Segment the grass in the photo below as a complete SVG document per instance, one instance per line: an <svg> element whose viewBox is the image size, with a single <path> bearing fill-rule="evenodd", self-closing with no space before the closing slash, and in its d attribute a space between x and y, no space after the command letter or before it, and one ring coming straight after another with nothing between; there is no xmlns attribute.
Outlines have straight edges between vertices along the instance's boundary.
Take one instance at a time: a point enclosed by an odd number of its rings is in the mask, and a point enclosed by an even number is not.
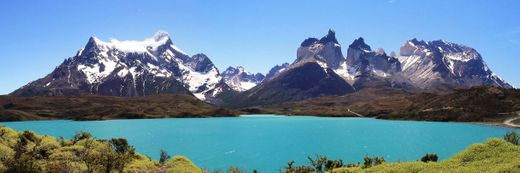
<svg viewBox="0 0 520 173"><path fill-rule="evenodd" d="M520 146L512 144L501 139L493 138L484 143L474 144L468 147L468 148L449 159L439 162L430 162L426 163L418 161L414 162L391 163L387 163L369 168L365 169L362 169L358 167L350 168L340 168L333 171L337 173L348 172L358 173L365 172L381 172L390 173L413 172L438 173L439 172L462 172L466 173L495 172L513 173L520 172Z"/></svg>
<svg viewBox="0 0 520 173"><path fill-rule="evenodd" d="M19 132L9 128L0 126L0 172L106 172L109 165L111 167L108 172L117 172L118 167L113 167L124 162L122 172L129 173L153 172L192 173L202 173L202 169L196 166L192 161L185 157L181 156L176 156L169 160L164 164L160 164L157 160L153 160L140 154L132 152L121 154L106 140L99 140L92 137L83 138L76 140L65 140L45 135L39 135L29 131Z"/></svg>

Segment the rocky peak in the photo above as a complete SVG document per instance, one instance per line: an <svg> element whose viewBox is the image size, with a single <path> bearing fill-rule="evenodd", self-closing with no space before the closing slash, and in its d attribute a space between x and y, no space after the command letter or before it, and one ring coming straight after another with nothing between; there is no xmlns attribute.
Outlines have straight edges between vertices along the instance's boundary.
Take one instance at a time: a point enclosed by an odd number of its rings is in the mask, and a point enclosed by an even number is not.
<svg viewBox="0 0 520 173"><path fill-rule="evenodd" d="M336 43L334 44L339 44L339 43L336 38L335 33L335 31L331 29L329 29L328 34L320 39L319 42L323 44L325 44L329 42Z"/></svg>
<svg viewBox="0 0 520 173"><path fill-rule="evenodd" d="M189 60L188 58L187 64L189 67L198 72L203 72L205 73L213 69L214 68L214 64L212 62L205 54L200 53L193 55Z"/></svg>
<svg viewBox="0 0 520 173"><path fill-rule="evenodd" d="M275 65L275 66L271 68L265 77L265 80L269 80L273 78L278 74L285 70L289 67L289 63L284 63L280 65Z"/></svg>
<svg viewBox="0 0 520 173"><path fill-rule="evenodd" d="M347 54L345 67L336 70L338 73L340 75L346 79L351 83L358 89L361 87L378 87L372 85L379 84L387 85L392 88L392 84L387 82L374 82L374 80L386 80L391 77L395 74L401 71L400 64L396 58L388 56L382 48L377 49L377 51L372 51L370 46L366 44L364 39L361 36L350 44Z"/></svg>
<svg viewBox="0 0 520 173"><path fill-rule="evenodd" d="M335 36L335 32L333 30L329 30L326 36L323 37L319 40L315 38L309 38L303 41L301 45L297 51L297 58L294 64L310 61L319 61L324 67L337 68L345 60L341 51L341 47L338 42Z"/></svg>
<svg viewBox="0 0 520 173"><path fill-rule="evenodd" d="M369 45L367 45L362 37L357 38L359 39L354 40L352 44L349 45L349 48L362 50L365 51L371 51L371 49Z"/></svg>

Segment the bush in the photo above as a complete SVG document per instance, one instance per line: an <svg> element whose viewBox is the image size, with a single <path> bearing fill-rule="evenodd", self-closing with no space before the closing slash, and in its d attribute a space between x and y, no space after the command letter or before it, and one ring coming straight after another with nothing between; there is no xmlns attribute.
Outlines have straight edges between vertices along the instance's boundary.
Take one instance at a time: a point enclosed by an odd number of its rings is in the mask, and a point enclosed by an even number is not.
<svg viewBox="0 0 520 173"><path fill-rule="evenodd" d="M200 173L203 171L199 168L188 159L183 157L178 157L168 160L167 153L161 154L165 164L161 165L157 161L135 153L135 148L129 144L127 140L122 138L116 138L109 140L101 140L94 137L86 132L79 132L70 140L62 138L57 138L45 135L41 136L32 132L28 131L19 132L6 127L0 126L0 172L19 172L23 173L40 172L83 172L87 173L102 172L122 172L129 173L152 172L167 172Z"/></svg>
<svg viewBox="0 0 520 173"><path fill-rule="evenodd" d="M90 133L82 131L78 131L80 132L76 132L76 134L74 136L72 141L74 144L81 140L86 139L92 138L92 135Z"/></svg>
<svg viewBox="0 0 520 173"><path fill-rule="evenodd" d="M365 155L364 160L363 168L370 168L370 167L379 165L385 162L385 159L382 157L371 157L373 158L366 156Z"/></svg>
<svg viewBox="0 0 520 173"><path fill-rule="evenodd" d="M506 135L504 136L504 140L509 142L515 145L519 145L520 136L514 131L513 131L506 133Z"/></svg>
<svg viewBox="0 0 520 173"><path fill-rule="evenodd" d="M438 156L435 154L427 154L421 158L421 161L424 162L437 162L438 160Z"/></svg>
<svg viewBox="0 0 520 173"><path fill-rule="evenodd" d="M160 164L164 164L169 158L170 160L170 155L165 151L164 150L160 150L160 158L159 162Z"/></svg>

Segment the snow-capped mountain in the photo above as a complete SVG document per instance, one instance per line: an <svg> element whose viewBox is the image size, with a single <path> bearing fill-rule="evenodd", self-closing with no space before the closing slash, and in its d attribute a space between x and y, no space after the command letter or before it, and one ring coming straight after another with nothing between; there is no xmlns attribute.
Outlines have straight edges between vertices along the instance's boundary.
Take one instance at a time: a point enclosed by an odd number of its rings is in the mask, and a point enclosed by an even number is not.
<svg viewBox="0 0 520 173"><path fill-rule="evenodd" d="M243 106L265 105L274 104L289 101L293 101L322 96L338 95L342 95L353 92L355 91L349 84L329 68L323 68L318 62L302 62L283 71L270 80L267 80L250 89L240 93L233 98L233 102L227 102L231 106L245 107Z"/></svg>
<svg viewBox="0 0 520 173"><path fill-rule="evenodd" d="M309 38L303 41L297 51L297 59L291 64L282 64L271 69L266 80L258 85L246 91L241 93L233 99L237 102L231 104L235 106L245 106L271 104L288 101L300 100L319 96L342 95L356 91L356 90L340 76L335 73L333 69L338 68L345 59L341 52L341 47L335 37L335 31L329 30L328 34L320 39L313 38Z"/></svg>
<svg viewBox="0 0 520 173"><path fill-rule="evenodd" d="M281 72L285 70L286 70L289 65L289 63L284 63L280 65L276 65L269 70L269 71L265 76L265 80L269 80L271 79Z"/></svg>
<svg viewBox="0 0 520 173"><path fill-rule="evenodd" d="M302 62L316 62L326 69L329 68L331 69L345 80L357 90L367 87L379 87L381 86L394 87L409 86L401 83L407 81L395 74L401 71L400 66L400 62L395 58L387 55L382 48L377 51L373 51L370 46L365 43L363 38L358 38L348 47L347 56L343 57L341 46L338 42L333 30L329 30L327 35L318 40L315 38L309 38L303 41L297 52L297 58L294 63L289 66L289 68L303 64Z"/></svg>
<svg viewBox="0 0 520 173"><path fill-rule="evenodd" d="M121 41L113 39L109 41L103 41L95 37L91 37L85 47L79 50L75 56L67 59L51 73L45 77L32 82L12 93L12 95L24 96L43 95L96 94L114 96L142 96L163 93L183 93L192 94L202 100L210 100L228 88L218 70L207 56L203 54L198 54L191 57L176 47L166 32L159 31L151 38L140 41Z"/></svg>
<svg viewBox="0 0 520 173"><path fill-rule="evenodd" d="M425 89L432 89L440 86L444 87L465 88L476 86L491 85L507 88L511 88L511 86L491 71L483 60L481 56L475 49L458 44L448 42L443 40L431 41L418 41L416 38L405 42L400 49L400 54L398 58L402 65L402 73L406 76L418 87Z"/></svg>
<svg viewBox="0 0 520 173"><path fill-rule="evenodd" d="M329 30L326 36L320 39L314 38L305 39L297 50L296 60L291 64L287 63L273 67L267 75L247 73L242 67L229 67L222 75L209 58L203 54L197 54L191 57L175 46L166 32L158 32L153 37L140 41L121 41L117 40L103 41L92 36L85 47L79 50L76 55L67 59L52 72L45 77L32 82L15 91L10 95L23 96L45 96L91 94L114 96L141 96L165 93L180 93L192 95L202 100L217 104L225 102L239 102L244 105L269 104L330 95L342 95L367 88L387 87L418 90L440 90L478 86L497 86L510 89L511 86L491 71L477 51L469 47L441 40L428 42L415 39L407 41L402 45L399 55L392 54L387 55L383 49L372 50L363 38L356 39L348 47L347 56L343 57L342 50L333 30Z"/></svg>
<svg viewBox="0 0 520 173"><path fill-rule="evenodd" d="M303 41L297 52L297 60L287 68L290 68L303 64L302 62L316 62L324 68L330 68L349 83L357 90L367 87L386 87L410 89L436 89L467 88L475 86L487 86L492 85L506 88L510 88L511 86L491 71L487 66L478 52L472 48L457 44L447 42L442 40L429 42L419 41L415 39L407 41L401 48L399 56L387 55L385 51L381 48L374 51L361 37L355 40L349 45L346 58L342 56L341 46L335 37L334 30L329 30L328 34L320 39L313 38L309 38Z"/></svg>
<svg viewBox="0 0 520 173"><path fill-rule="evenodd" d="M263 81L265 78L264 74L258 73L254 74L246 71L243 66L239 66L237 67L229 67L222 73L222 77L223 77L227 85L233 89L233 90L241 92L252 88Z"/></svg>

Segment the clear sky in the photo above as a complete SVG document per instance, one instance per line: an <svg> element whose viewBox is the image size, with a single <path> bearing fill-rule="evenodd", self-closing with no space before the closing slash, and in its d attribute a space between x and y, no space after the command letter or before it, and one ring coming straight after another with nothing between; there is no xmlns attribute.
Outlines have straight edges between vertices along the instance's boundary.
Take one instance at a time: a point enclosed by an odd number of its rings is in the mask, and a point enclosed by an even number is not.
<svg viewBox="0 0 520 173"><path fill-rule="evenodd" d="M366 42L374 48L382 47L388 52L397 51L404 41L413 38L428 40L443 39L472 47L478 50L493 71L515 86L520 86L520 1L514 0L493 1L489 0L375 0L371 1L323 0L240 0L216 1L204 0L165 1L151 0L143 1L93 0L83 1L65 0L43 1L19 0L19 1L0 1L0 94L6 94L28 83L49 73L66 58L74 55L78 49L84 47L90 36L96 36L104 41L114 37L120 40L140 40L150 37L158 30L164 30L170 33L173 41L178 47L189 54L204 53L209 56L221 71L230 66L243 65L248 71L266 73L272 66L286 62L291 62L295 59L296 49L305 38L324 36L329 28L333 28L340 43L346 48L356 37L364 37Z"/></svg>

